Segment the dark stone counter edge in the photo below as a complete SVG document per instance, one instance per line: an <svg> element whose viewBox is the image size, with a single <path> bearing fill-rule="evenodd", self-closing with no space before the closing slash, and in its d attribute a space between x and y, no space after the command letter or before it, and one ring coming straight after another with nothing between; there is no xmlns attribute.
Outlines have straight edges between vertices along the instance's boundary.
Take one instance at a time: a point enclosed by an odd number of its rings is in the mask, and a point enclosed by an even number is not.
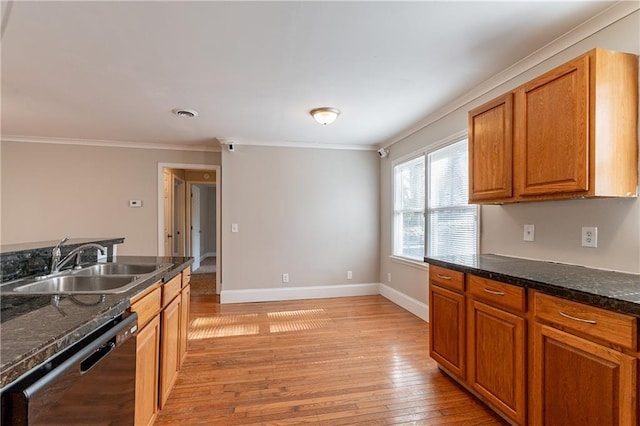
<svg viewBox="0 0 640 426"><path fill-rule="evenodd" d="M127 292L123 293L120 301L105 311L62 336L53 339L42 347L34 348L34 352L29 352L7 364L0 374L0 389L13 382L21 376L82 339L109 321L125 312L130 306L130 300L160 279L165 282L176 276L193 263L193 258L184 258L188 260L176 264L168 271L151 277ZM122 261L133 259L134 257L125 258L120 256Z"/></svg>
<svg viewBox="0 0 640 426"><path fill-rule="evenodd" d="M640 304L605 296L567 288L560 286L519 277L512 276L444 261L425 257L425 262L433 265L447 268L465 273L469 273L480 277L535 290L551 295L621 313L628 314L640 317Z"/></svg>

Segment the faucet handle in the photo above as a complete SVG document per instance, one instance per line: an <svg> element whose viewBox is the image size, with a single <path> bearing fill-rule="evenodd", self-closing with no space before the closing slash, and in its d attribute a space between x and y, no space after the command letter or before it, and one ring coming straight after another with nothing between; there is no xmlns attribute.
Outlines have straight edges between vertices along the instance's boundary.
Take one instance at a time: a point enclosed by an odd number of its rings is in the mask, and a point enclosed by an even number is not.
<svg viewBox="0 0 640 426"><path fill-rule="evenodd" d="M58 253L60 249L60 248L65 242L69 240L69 237L64 237L64 238L60 240L54 248L53 251L54 253Z"/></svg>

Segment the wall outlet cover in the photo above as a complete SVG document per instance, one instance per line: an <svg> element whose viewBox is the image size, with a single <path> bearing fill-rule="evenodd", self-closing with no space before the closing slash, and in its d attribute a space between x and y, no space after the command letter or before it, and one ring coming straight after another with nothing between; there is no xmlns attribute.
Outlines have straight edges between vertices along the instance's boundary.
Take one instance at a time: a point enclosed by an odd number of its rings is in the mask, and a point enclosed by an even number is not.
<svg viewBox="0 0 640 426"><path fill-rule="evenodd" d="M597 227L582 227L582 234L581 243L582 247L597 248Z"/></svg>

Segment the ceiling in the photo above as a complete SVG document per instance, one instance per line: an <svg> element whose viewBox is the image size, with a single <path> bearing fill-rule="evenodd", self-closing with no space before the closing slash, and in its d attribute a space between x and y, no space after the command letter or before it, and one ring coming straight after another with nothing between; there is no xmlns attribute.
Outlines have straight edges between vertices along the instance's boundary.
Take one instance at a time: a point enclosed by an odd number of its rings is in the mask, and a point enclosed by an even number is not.
<svg viewBox="0 0 640 426"><path fill-rule="evenodd" d="M418 2L235 2L227 1L119 2L3 2L2 73L2 137L49 138L123 144L166 144L171 146L217 148L219 140L243 144L263 144L365 148L387 144L432 113L614 4L600 1ZM336 123L323 127L311 118L308 110L325 105L342 111ZM175 107L198 110L198 117L186 120L171 113Z"/></svg>

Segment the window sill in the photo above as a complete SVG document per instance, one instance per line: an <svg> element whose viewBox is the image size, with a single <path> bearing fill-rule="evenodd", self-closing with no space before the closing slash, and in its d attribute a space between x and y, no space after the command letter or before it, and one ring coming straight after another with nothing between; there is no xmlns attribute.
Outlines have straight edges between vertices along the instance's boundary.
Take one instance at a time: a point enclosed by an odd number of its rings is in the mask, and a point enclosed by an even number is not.
<svg viewBox="0 0 640 426"><path fill-rule="evenodd" d="M425 271L428 271L429 267L427 263L411 259L395 256L391 255L393 256L389 256L389 257L393 262Z"/></svg>

